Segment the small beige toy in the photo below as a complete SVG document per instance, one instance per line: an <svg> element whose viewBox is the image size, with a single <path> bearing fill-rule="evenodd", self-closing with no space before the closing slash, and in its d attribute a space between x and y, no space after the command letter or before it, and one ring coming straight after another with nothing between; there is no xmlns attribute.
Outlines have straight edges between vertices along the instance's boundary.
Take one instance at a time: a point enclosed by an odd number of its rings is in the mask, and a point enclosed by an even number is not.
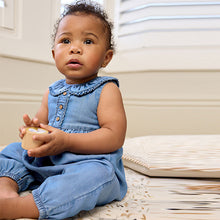
<svg viewBox="0 0 220 220"><path fill-rule="evenodd" d="M48 131L44 129L36 127L27 127L26 130L26 132L22 140L22 148L26 149L27 150L32 149L38 147L44 143L41 141L33 140L33 135L37 135L46 134L48 133Z"/></svg>

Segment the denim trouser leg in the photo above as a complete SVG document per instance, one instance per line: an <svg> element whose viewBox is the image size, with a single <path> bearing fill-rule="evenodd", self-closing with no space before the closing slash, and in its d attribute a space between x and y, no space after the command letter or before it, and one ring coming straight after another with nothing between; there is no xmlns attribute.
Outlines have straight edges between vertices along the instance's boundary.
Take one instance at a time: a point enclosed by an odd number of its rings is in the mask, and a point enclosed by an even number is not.
<svg viewBox="0 0 220 220"><path fill-rule="evenodd" d="M0 176L6 176L11 178L16 181L19 187L19 192L29 189L34 188L32 193L40 214L39 219L63 219L74 216L83 210L91 210L97 205L103 205L114 200L121 200L125 192L122 188L122 184L116 175L116 171L111 162L102 157L95 159L94 156L87 155L84 159L86 160L73 161L69 163L62 163L59 165L51 165L47 162L47 166L41 166L44 161L43 159L36 160L28 157L26 151L21 148L21 143L14 143L7 146L0 154ZM74 158L83 158L75 155ZM62 156L58 163L62 160ZM67 159L62 161L68 161Z"/></svg>
<svg viewBox="0 0 220 220"><path fill-rule="evenodd" d="M21 147L21 143L13 143L9 145L0 153L0 177L8 177L12 179L16 182L17 182L19 188L19 192L26 190L33 181L34 183L34 179L30 172L23 164L22 160L22 156L24 151Z"/></svg>
<svg viewBox="0 0 220 220"><path fill-rule="evenodd" d="M110 162L106 161L94 160L90 160L88 161L84 161L69 165L64 168L62 174L49 177L42 183L40 187L32 191L34 198L35 202L38 208L40 215L39 219L64 219L75 215L82 210L89 210L93 209L97 205L103 205L112 201L116 199L121 199L120 189L120 185L113 168Z"/></svg>

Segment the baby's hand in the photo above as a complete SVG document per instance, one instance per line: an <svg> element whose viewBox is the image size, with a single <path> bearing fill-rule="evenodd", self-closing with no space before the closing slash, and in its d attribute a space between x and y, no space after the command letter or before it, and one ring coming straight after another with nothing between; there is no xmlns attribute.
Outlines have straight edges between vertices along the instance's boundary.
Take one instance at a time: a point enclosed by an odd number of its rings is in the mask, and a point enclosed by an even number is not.
<svg viewBox="0 0 220 220"><path fill-rule="evenodd" d="M19 132L19 136L22 140L24 136L26 131L25 130L26 127L32 127L30 126L35 127L39 127L39 123L40 124L38 119L36 118L30 119L30 117L26 114L23 115L23 120L25 124L25 125L20 127L19 130L20 134Z"/></svg>
<svg viewBox="0 0 220 220"><path fill-rule="evenodd" d="M48 125L40 124L40 127L44 129L49 131L49 133L48 134L34 135L33 138L35 140L44 142L44 144L36 148L28 150L28 155L31 157L40 157L56 155L64 152L68 136L69 135L65 132L59 129L52 127Z"/></svg>

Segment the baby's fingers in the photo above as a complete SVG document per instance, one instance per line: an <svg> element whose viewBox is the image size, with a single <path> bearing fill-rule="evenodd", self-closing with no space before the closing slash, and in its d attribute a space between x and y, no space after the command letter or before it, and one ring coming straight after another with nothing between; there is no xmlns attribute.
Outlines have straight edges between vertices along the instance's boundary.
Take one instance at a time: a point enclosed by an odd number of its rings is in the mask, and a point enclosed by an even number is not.
<svg viewBox="0 0 220 220"><path fill-rule="evenodd" d="M26 114L23 115L23 120L26 126L31 126L32 125L32 121L28 115Z"/></svg>
<svg viewBox="0 0 220 220"><path fill-rule="evenodd" d="M24 114L23 116L23 120L26 126L31 127L29 126L39 127L39 123L40 124L38 119L36 118L31 119L27 114Z"/></svg>
<svg viewBox="0 0 220 220"><path fill-rule="evenodd" d="M23 126L19 128L19 136L22 140L24 136L25 135L26 131L24 126Z"/></svg>
<svg viewBox="0 0 220 220"><path fill-rule="evenodd" d="M32 123L33 126L35 127L39 127L40 125L39 120L37 118L33 118Z"/></svg>
<svg viewBox="0 0 220 220"><path fill-rule="evenodd" d="M33 135L33 140L39 141L43 143L48 143L51 139L50 134L35 134L37 135Z"/></svg>
<svg viewBox="0 0 220 220"><path fill-rule="evenodd" d="M47 144L43 145L40 146L40 147L28 150L28 152L27 152L29 157L41 157L48 156L48 150L49 148Z"/></svg>
<svg viewBox="0 0 220 220"><path fill-rule="evenodd" d="M47 144L50 140L51 139L49 134L43 134L39 135L35 135L33 136L33 140L39 141L42 142L42 145L36 148L28 150L28 155L31 157L39 157L48 156L48 144Z"/></svg>

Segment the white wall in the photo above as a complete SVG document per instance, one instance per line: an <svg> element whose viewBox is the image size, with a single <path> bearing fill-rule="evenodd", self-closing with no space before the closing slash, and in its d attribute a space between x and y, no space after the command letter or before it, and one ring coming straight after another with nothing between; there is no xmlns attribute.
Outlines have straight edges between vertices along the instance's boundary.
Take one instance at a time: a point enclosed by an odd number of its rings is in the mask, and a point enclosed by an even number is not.
<svg viewBox="0 0 220 220"><path fill-rule="evenodd" d="M0 75L0 118L1 123L0 130L0 144L5 144L9 143L13 141L19 141L18 134L18 129L23 123L22 116L26 113L33 117L38 109L40 105L43 93L44 93L50 84L61 77L61 74L59 74L53 64L49 64L30 61L1 57L0 55L0 64L1 68Z"/></svg>
<svg viewBox="0 0 220 220"><path fill-rule="evenodd" d="M207 71L195 70L193 71L161 71L125 72L114 75L119 78L128 120L128 127L127 136L132 137L145 135L174 134L220 134L220 88L219 84L220 80L220 71Z"/></svg>
<svg viewBox="0 0 220 220"><path fill-rule="evenodd" d="M180 48L166 47L166 50L156 48L146 49L146 52L134 51L119 52L114 59L107 72L119 78L128 120L128 127L127 136L131 137L136 136L166 134L220 134L220 64L219 60L220 54L220 47L218 46L211 48L202 46L193 51L188 48Z"/></svg>
<svg viewBox="0 0 220 220"><path fill-rule="evenodd" d="M180 0L164 1L157 0L153 1L143 0L129 1L115 0L115 6L120 7L116 11L122 12L119 17L116 13L114 16L120 18L116 25L116 30L119 34L117 41L118 49L117 53L107 70L107 73L117 76L120 80L128 121L128 127L127 136L134 137L132 136L167 134L220 134L220 128L220 19L219 12L220 8L220 4L215 1L210 1L206 6L199 1L188 0L188 6L180 6L184 2ZM136 6L140 7L143 3L146 7L141 10L135 10ZM143 22L139 22L131 23L136 19L138 20L142 18L147 19ZM168 4L165 6L158 6L157 3ZM170 6L175 2L180 4L175 6ZM180 19L173 19L178 15ZM168 15L171 19L165 19Z"/></svg>
<svg viewBox="0 0 220 220"><path fill-rule="evenodd" d="M0 16L2 12L6 15L9 11L12 18L12 22L10 27L5 28L4 25L0 28L0 79L0 119L1 123L0 130L0 144L7 144L14 141L20 141L18 134L18 129L23 123L22 116L26 113L33 117L40 106L42 96L50 84L61 77L54 65L51 53L51 36L54 24L59 14L59 0L7 0L6 2L7 6L13 6L10 11L9 7L6 8L7 13L0 9Z"/></svg>
<svg viewBox="0 0 220 220"><path fill-rule="evenodd" d="M13 17L13 26L4 28L6 27L0 25L0 54L6 56L17 58L22 58L27 60L31 60L43 62L52 62L51 53L51 35L53 30L54 24L60 12L56 9L59 8L59 0L7 0L6 2L7 6L9 1L13 7L10 12L9 8L4 9ZM4 11L0 10L0 18L1 16L1 12L4 14Z"/></svg>

